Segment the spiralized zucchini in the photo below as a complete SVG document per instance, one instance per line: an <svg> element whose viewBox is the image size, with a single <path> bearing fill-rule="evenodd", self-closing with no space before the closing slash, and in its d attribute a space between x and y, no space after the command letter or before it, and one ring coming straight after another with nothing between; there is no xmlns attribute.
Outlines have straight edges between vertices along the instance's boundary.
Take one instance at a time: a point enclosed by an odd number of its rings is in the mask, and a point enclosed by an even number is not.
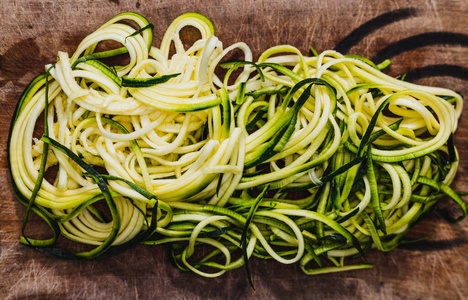
<svg viewBox="0 0 468 300"><path fill-rule="evenodd" d="M159 48L153 46L152 25L141 15L122 12L83 40L73 55L59 51L56 64L46 66L46 73L36 78L22 95L13 118L9 141L9 159L14 188L19 200L27 206L24 228L31 210L43 218L53 230L53 239L39 240L23 235L21 241L51 256L72 260L90 259L120 252L138 243L172 245L174 261L179 268L209 277L246 265L250 257L271 258L285 264L298 263L307 275L371 267L366 263L345 264L345 258L363 255L372 248L387 251L397 246L420 216L434 207L439 199L448 196L460 206L463 220L466 214L466 203L449 187L457 172L458 156L452 139L464 102L460 95L447 89L421 86L387 76L376 65L364 58L327 51L308 57L292 46L282 45L267 49L254 64L253 55L247 44L240 42L225 48L215 35L212 22L200 14L191 13L180 16L168 27ZM96 246L91 251L74 253L53 246L60 234L73 241ZM189 46L184 45L180 32L189 25L200 32L201 38ZM128 65L107 65L100 59L126 54ZM123 47L104 51L97 45L106 40L118 41ZM236 49L243 53L243 60L225 62L227 54ZM37 138L41 122L45 125L42 139Z"/></svg>

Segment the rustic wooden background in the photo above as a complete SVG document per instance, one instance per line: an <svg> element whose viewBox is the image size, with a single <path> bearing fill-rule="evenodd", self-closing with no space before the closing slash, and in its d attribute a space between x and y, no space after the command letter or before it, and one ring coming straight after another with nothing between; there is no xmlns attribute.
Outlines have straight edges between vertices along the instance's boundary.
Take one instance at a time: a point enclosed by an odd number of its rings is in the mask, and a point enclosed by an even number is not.
<svg viewBox="0 0 468 300"><path fill-rule="evenodd" d="M73 52L79 41L117 13L124 11L133 11L143 14L154 24L155 42L157 46L169 22L182 13L192 11L203 13L214 21L219 39L227 45L237 41L247 41L257 54L271 46L287 43L296 46L306 54L310 45L318 50L335 49L348 53L364 55L379 62L388 57L394 62L386 72L395 76L408 72L409 80L430 85L447 87L458 91L468 97L468 0L367 1L363 0L297 1L293 0L249 1L74 0L70 1L48 0L1 0L0 6L0 299L150 299L273 298L358 299L462 299L468 297L468 219L456 225L446 223L438 214L433 213L415 227L409 236L416 238L432 235L430 240L402 247L388 253L373 252L367 256L368 261L375 264L374 269L307 277L298 266L285 266L275 262L255 259L251 262L252 275L256 290L250 288L242 268L215 279L205 279L193 274L184 273L172 267L163 248L159 247L140 246L121 255L101 261L71 263L51 259L18 243L22 218L25 208L14 198L8 173L6 157L6 142L9 124L17 99L30 80L44 70L44 65L54 61L57 51ZM459 190L468 190L468 112L466 108L455 137L461 156L460 172L453 187ZM447 201L443 206L457 214L455 206Z"/></svg>

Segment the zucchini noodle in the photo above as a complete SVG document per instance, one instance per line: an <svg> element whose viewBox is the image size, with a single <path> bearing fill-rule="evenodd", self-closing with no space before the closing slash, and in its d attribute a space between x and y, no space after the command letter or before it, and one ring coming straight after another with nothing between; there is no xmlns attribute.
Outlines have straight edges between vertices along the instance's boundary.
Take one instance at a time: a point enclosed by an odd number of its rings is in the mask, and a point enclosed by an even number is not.
<svg viewBox="0 0 468 300"><path fill-rule="evenodd" d="M291 45L282 45L267 49L254 64L250 47L242 42L225 47L215 35L213 23L203 15L192 13L181 15L168 28L158 48L153 45L153 26L141 15L123 12L113 18L83 40L72 55L59 51L56 63L46 66L46 73L37 77L23 93L13 118L9 139L9 163L15 191L19 200L28 207L21 241L51 256L72 260L91 259L117 253L139 243L171 246L173 259L178 267L210 278L245 265L251 257L270 258L285 264L298 263L306 274L314 274L369 268L371 264L356 262L345 264L345 258L364 255L370 248L387 251L399 245L416 221L445 197L453 199L463 213L458 222L466 216L466 203L449 187L456 175L459 158L452 139L464 102L460 95L448 89L420 86L385 75L375 64L364 58L327 51L308 57ZM49 240L32 239L23 234L30 210L43 217L55 235ZM60 234L73 241L95 246L92 251L76 253L54 247L55 241ZM188 25L200 32L200 39L187 47L181 34ZM127 65L105 64L101 58L127 55ZM225 62L226 57L234 50L241 51L244 60ZM101 50L100 44L108 39L120 44L120 48ZM42 138L37 138L42 123L45 127Z"/></svg>

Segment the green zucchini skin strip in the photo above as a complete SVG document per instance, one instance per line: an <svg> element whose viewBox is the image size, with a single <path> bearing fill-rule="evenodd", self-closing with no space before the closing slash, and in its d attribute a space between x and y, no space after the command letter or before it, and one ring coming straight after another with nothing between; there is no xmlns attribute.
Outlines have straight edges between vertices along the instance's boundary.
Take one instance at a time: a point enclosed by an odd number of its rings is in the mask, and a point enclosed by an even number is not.
<svg viewBox="0 0 468 300"><path fill-rule="evenodd" d="M112 217L112 228L110 233L107 239L99 246L92 250L84 252L76 253L75 255L89 259L94 258L100 255L106 251L111 245L115 239L117 235L120 228L120 217L116 205L106 184L103 179L98 172L87 164L82 160L74 153L70 150L49 137L43 136L41 140L50 145L56 148L67 155L69 157L88 173L91 175L96 182L99 188L102 192L111 213ZM51 252L51 256L55 254L55 252Z"/></svg>
<svg viewBox="0 0 468 300"><path fill-rule="evenodd" d="M121 48L110 50L94 53L87 55L81 57L74 62L71 66L72 69L75 69L76 65L83 62L92 61L103 58L107 58L120 55L127 53L128 53L128 49L124 47L121 47Z"/></svg>
<svg viewBox="0 0 468 300"><path fill-rule="evenodd" d="M166 82L172 78L176 77L180 75L180 73L175 73L177 74L164 75L156 77L143 79L137 78L122 77L122 86L127 87L136 88L140 88L149 87Z"/></svg>
<svg viewBox="0 0 468 300"><path fill-rule="evenodd" d="M250 285L254 290L254 286L251 278L250 271L248 265L247 243L247 234L248 228L251 222L253 217L259 206L261 201L262 201L265 194L268 190L270 186L266 186L257 198L253 205L252 206L248 214L248 216L243 229L240 243L242 248L243 254L244 263L246 267L246 271L248 280Z"/></svg>
<svg viewBox="0 0 468 300"><path fill-rule="evenodd" d="M382 211L380 199L378 186L373 163L372 158L371 147L368 151L367 162L367 176L369 180L370 189L371 195L371 205L377 218L379 222L380 229L386 236L386 227L384 217Z"/></svg>
<svg viewBox="0 0 468 300"><path fill-rule="evenodd" d="M25 198L18 188L13 176L10 156L10 150L12 130L15 125L16 121L24 106L37 91L45 85L47 85L49 79L49 74L45 73L34 78L22 94L16 106L10 125L7 143L7 160L9 172L14 192L18 200L25 206L32 206L28 209L33 211L45 221L52 230L53 234L52 238L45 240L38 240L30 238L25 238L24 233L28 216L26 212L22 226L22 232L23 236L20 237L20 242L24 244L37 245L45 246L54 244L58 238L60 230L57 224L51 215L46 210L41 207L36 205L32 200ZM41 166L43 164L41 160Z"/></svg>
<svg viewBox="0 0 468 300"><path fill-rule="evenodd" d="M57 229L58 225L52 221L48 213L45 213L44 210L37 208L35 201L37 195L41 187L47 162L47 156L48 146L43 147L43 154L41 157L41 163L39 169L38 176L33 189L30 199L24 201L27 208L24 216L21 230L22 236L20 241L29 245L33 246L42 245L40 246L54 244L58 236L57 234L58 230ZM54 234L53 238L46 240L29 239L25 234L26 226L32 209L40 215L51 228ZM44 122L44 131L43 136L48 136L48 130L47 113L49 94L49 69L46 73L45 78L45 99ZM23 97L21 98L17 109L21 109L20 105L24 102ZM17 112L15 112L12 125L16 122ZM30 86L36 86L38 81L34 80ZM8 146L10 145L11 129L10 132L8 142ZM15 184L15 192L17 189L16 182ZM25 198L21 196L21 200ZM24 96L27 97L28 93Z"/></svg>
<svg viewBox="0 0 468 300"><path fill-rule="evenodd" d="M368 126L359 146L358 151L357 151L359 156L363 156L364 147L367 146L369 141L371 137L371 135L377 121L377 119L380 114L390 101L393 98L390 96L380 105L375 113L372 118Z"/></svg>
<svg viewBox="0 0 468 300"><path fill-rule="evenodd" d="M331 181L336 178L336 176L340 175L348 171L348 170L364 161L366 158L365 156L363 157L357 157L348 163L342 166L336 170L331 173L326 175L320 179L320 183L317 183L313 182L297 186L296 186L285 188L289 191L300 191L306 189L312 188L316 186L322 185Z"/></svg>
<svg viewBox="0 0 468 300"><path fill-rule="evenodd" d="M462 212L462 215L455 219L448 219L451 221L455 223L457 223L461 221L466 218L467 212L467 205L456 192L451 189L447 184L430 179L426 177L421 176L417 178L417 182L422 184L431 186L440 191L447 196L449 196L460 208Z"/></svg>
<svg viewBox="0 0 468 300"><path fill-rule="evenodd" d="M253 66L257 71L260 77L261 81L265 80L262 69L261 69L260 65L247 61L234 60L232 61L225 62L220 64L220 67L226 68L230 69L226 72L224 85L226 85L230 75L231 75L233 71L242 66L249 65Z"/></svg>
<svg viewBox="0 0 468 300"><path fill-rule="evenodd" d="M79 63L75 66L78 68L83 65L86 65L91 68L105 76L111 79L118 87L122 87L122 82L115 73L112 69L105 64L97 60L86 60L84 61Z"/></svg>

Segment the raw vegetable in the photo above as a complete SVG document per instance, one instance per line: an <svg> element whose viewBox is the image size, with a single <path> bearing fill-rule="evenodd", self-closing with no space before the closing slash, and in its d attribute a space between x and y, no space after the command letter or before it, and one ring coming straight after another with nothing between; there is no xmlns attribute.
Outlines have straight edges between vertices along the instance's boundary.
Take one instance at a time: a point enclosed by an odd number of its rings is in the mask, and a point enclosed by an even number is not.
<svg viewBox="0 0 468 300"><path fill-rule="evenodd" d="M69 260L93 259L121 252L139 243L171 246L174 261L180 269L211 277L248 264L250 257L271 258L285 264L298 263L307 275L371 267L360 259L345 262L345 258L363 255L373 247L386 252L401 243L413 224L447 195L460 207L462 214L456 221L463 220L467 211L465 202L449 187L457 172L458 157L453 138L464 102L460 95L447 89L421 86L389 77L380 71L388 62L376 65L365 58L344 56L332 50L308 57L292 46L282 45L267 49L254 64L253 55L247 44L240 42L225 48L215 35L212 22L201 14L191 13L180 16L169 26L159 48L153 46L152 25L141 15L122 12L83 40L73 55L59 51L57 63L46 66L46 73L33 80L21 97L13 118L9 139L9 163L16 196L27 207L21 241L51 256ZM45 241L23 234L31 211L43 218L53 231L53 237ZM77 253L55 247L55 241L60 234L73 241L96 246L92 250ZM188 25L200 30L201 38L186 48L179 34ZM120 55L128 55L126 66L107 65L100 59ZM99 42L113 40L121 44L120 48L97 52ZM244 60L224 62L226 55L234 49L242 50ZM226 68L223 77L218 77L220 68ZM43 138L35 137L40 130Z"/></svg>

